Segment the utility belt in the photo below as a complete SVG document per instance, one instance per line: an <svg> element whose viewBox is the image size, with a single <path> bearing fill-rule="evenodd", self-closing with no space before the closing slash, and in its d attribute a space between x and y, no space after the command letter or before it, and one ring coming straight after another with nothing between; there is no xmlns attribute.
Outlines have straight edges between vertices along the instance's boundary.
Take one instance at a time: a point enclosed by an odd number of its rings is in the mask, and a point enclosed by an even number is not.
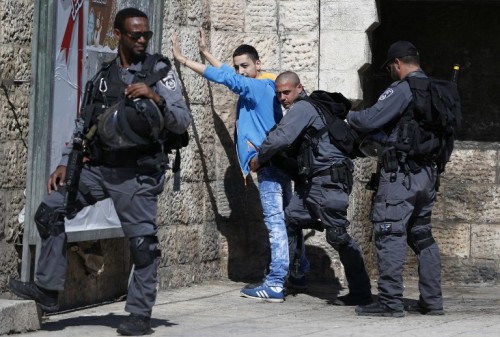
<svg viewBox="0 0 500 337"><path fill-rule="evenodd" d="M420 172L423 166L427 166L432 164L432 160L422 159L410 158L407 153L402 151L398 151L396 148L391 146L384 149L381 155L380 159L380 163L386 172L394 173L400 171L406 173L410 172L415 174Z"/></svg>
<svg viewBox="0 0 500 337"><path fill-rule="evenodd" d="M350 192L353 184L353 177L352 173L354 168L351 161L345 161L339 164L335 164L326 169L319 172L313 175L313 177L319 177L330 176L333 183L341 183L347 185Z"/></svg>
<svg viewBox="0 0 500 337"><path fill-rule="evenodd" d="M152 173L156 171L161 171L166 169L168 162L168 157L163 152L160 144L156 143L146 147L140 147L124 150L108 150L96 144L91 148L91 162L95 165L100 165L108 167L118 167L135 168L146 173Z"/></svg>

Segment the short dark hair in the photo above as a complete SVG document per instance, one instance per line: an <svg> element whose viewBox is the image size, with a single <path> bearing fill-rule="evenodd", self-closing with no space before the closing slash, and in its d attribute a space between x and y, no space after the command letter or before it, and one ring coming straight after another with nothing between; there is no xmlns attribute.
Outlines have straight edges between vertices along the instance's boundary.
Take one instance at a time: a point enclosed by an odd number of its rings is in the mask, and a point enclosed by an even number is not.
<svg viewBox="0 0 500 337"><path fill-rule="evenodd" d="M420 56L418 55L410 55L402 57L399 58L403 63L408 64L414 64L419 66L420 64Z"/></svg>
<svg viewBox="0 0 500 337"><path fill-rule="evenodd" d="M279 83L288 81L292 82L292 84L296 86L300 84L301 83L300 80L299 76L294 72L292 71L285 71L278 75L275 81L275 83Z"/></svg>
<svg viewBox="0 0 500 337"><path fill-rule="evenodd" d="M259 59L259 55L256 49L252 46L246 44L242 44L236 48L233 54L233 58L237 56L246 55L248 55L253 62L255 62Z"/></svg>
<svg viewBox="0 0 500 337"><path fill-rule="evenodd" d="M138 9L134 8L126 8L121 10L116 14L114 22L114 28L120 30L118 31L123 31L124 29L124 24L125 20L129 18L142 17L148 19L148 17L145 13Z"/></svg>

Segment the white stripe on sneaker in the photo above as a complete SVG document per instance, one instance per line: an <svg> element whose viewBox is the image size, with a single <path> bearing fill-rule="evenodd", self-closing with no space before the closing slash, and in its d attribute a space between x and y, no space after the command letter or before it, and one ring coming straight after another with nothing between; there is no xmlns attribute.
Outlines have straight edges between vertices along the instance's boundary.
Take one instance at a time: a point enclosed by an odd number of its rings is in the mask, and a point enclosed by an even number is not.
<svg viewBox="0 0 500 337"><path fill-rule="evenodd" d="M257 295L262 298L269 298L269 297L268 293L264 290L260 290L262 291L257 291Z"/></svg>

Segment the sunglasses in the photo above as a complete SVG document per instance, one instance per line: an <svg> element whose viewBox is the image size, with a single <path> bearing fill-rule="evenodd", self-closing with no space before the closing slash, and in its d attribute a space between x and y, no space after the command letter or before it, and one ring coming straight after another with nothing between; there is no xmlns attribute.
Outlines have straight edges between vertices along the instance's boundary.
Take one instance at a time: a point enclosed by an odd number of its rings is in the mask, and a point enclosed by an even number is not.
<svg viewBox="0 0 500 337"><path fill-rule="evenodd" d="M386 70L390 73L391 71L391 67L393 63L394 65L395 61L394 59L393 61L389 62L386 67Z"/></svg>
<svg viewBox="0 0 500 337"><path fill-rule="evenodd" d="M139 40L142 36L145 40L149 40L153 36L153 32L152 31L140 32L130 32L122 31L122 35L123 34L129 37L130 39L135 40Z"/></svg>

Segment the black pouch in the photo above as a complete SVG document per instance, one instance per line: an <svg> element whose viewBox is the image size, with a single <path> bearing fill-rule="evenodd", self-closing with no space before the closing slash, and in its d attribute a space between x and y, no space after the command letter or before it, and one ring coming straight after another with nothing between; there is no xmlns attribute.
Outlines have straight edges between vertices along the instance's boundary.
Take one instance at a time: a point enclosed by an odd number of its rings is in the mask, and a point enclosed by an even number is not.
<svg viewBox="0 0 500 337"><path fill-rule="evenodd" d="M383 153L382 154L382 165L386 172L397 172L398 170L398 162L397 153L395 147L390 147L386 149L385 149Z"/></svg>
<svg viewBox="0 0 500 337"><path fill-rule="evenodd" d="M347 156L350 158L362 157L364 156L359 150L359 137L358 133L349 126L345 121L338 118L335 118L328 127L328 130L331 142L338 148Z"/></svg>
<svg viewBox="0 0 500 337"><path fill-rule="evenodd" d="M310 177L311 172L311 168L314 160L314 155L312 146L310 144L310 140L304 140L301 144L298 157L297 158L298 173L296 174L300 177L301 176L306 177Z"/></svg>
<svg viewBox="0 0 500 337"><path fill-rule="evenodd" d="M168 157L162 152L158 152L154 154L142 157L137 160L138 170L145 173L154 172L160 172L165 171L168 167Z"/></svg>

